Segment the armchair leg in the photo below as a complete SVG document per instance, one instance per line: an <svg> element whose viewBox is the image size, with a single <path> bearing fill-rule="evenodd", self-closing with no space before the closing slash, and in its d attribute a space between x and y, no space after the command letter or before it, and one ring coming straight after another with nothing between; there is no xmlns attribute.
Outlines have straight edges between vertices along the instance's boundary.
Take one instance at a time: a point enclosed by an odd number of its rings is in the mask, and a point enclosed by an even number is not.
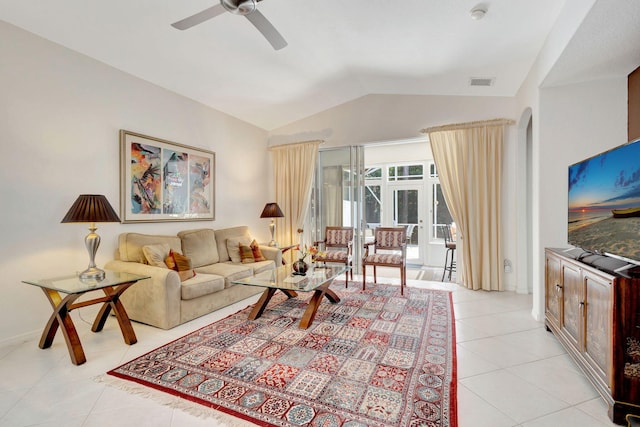
<svg viewBox="0 0 640 427"><path fill-rule="evenodd" d="M377 284L377 266L375 265L374 264L373 268L374 284Z"/></svg>
<svg viewBox="0 0 640 427"><path fill-rule="evenodd" d="M362 284L362 288L363 292L365 290L366 280L366 265L363 265L363 275Z"/></svg>
<svg viewBox="0 0 640 427"><path fill-rule="evenodd" d="M406 267L402 266L404 267L401 267L401 296L405 295L404 294L404 288L406 284Z"/></svg>

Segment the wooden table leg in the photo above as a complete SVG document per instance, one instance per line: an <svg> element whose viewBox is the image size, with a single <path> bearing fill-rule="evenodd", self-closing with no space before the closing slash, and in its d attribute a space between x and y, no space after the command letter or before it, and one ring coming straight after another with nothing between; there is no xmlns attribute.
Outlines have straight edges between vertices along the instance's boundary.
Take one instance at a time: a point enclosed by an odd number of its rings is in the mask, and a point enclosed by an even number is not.
<svg viewBox="0 0 640 427"><path fill-rule="evenodd" d="M293 298L297 297L298 293L292 290L282 289L281 290L280 288L281 292L285 293L285 296L286 294L288 298Z"/></svg>
<svg viewBox="0 0 640 427"><path fill-rule="evenodd" d="M314 294L311 298L300 322L299 327L302 329L307 329L312 323L319 307L325 295L329 301L334 304L340 301L339 297L333 291L329 289L330 281L315 290Z"/></svg>
<svg viewBox="0 0 640 427"><path fill-rule="evenodd" d="M277 289L273 288L266 288L259 300L254 306L254 307L249 315L248 320L254 320L260 317Z"/></svg>
<svg viewBox="0 0 640 427"><path fill-rule="evenodd" d="M325 295L330 301L330 302L335 304L336 303L340 302L340 299L336 293L331 290L327 288L324 293L324 297Z"/></svg>
<svg viewBox="0 0 640 427"><path fill-rule="evenodd" d="M266 288L259 300L255 305L248 317L249 320L254 320L260 317L266 308L269 302L275 293L278 289L274 288ZM295 291L289 290L279 289L284 293L286 294L288 298L293 298L298 295Z"/></svg>
<svg viewBox="0 0 640 427"><path fill-rule="evenodd" d="M107 287L103 288L104 293L109 299L109 301L105 302L101 308L95 319L92 329L93 332L100 332L103 328L106 321L110 313L111 309L113 309L126 344L131 345L137 343L137 339L130 320L119 298L123 292L137 282L130 282L115 287Z"/></svg>
<svg viewBox="0 0 640 427"><path fill-rule="evenodd" d="M42 288L52 306L54 311L46 325L38 345L42 349L50 348L58 328L60 326L67 346L72 363L76 365L82 364L86 362L86 358L74 324L69 314L69 308L72 304L81 294L73 294L67 295L63 300L57 291L44 288Z"/></svg>

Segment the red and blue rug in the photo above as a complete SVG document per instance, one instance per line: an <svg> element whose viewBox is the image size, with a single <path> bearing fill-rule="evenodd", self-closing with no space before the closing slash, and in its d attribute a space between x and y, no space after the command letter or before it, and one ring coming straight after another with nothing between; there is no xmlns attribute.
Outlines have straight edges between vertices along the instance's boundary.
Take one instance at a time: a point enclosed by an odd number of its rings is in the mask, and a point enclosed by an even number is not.
<svg viewBox="0 0 640 427"><path fill-rule="evenodd" d="M332 288L342 300L337 304L323 302L312 325L306 330L299 329L298 324L306 307L305 293L291 299L275 297L261 317L253 322L247 319L250 307L180 338L108 372L112 376L133 382L197 404L192 406L211 409L236 417L238 425L247 425L246 421L262 426L381 426L422 426L457 427L455 333L451 294L444 291L408 288L402 297L397 286L368 284L366 292L353 285L345 289L344 282L336 281ZM224 425L232 423L228 417Z"/></svg>

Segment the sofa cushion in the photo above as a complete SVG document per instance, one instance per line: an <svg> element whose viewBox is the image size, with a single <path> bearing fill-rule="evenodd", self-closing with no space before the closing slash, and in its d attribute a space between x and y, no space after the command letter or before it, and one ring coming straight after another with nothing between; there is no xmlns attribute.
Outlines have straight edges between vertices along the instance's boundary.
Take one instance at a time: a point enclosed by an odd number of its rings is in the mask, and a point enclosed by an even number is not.
<svg viewBox="0 0 640 427"><path fill-rule="evenodd" d="M243 264L247 267L251 268L253 272L254 275L261 272L269 270L273 270L275 266L275 264L273 260L266 260L264 261L256 262L248 264ZM234 265L234 264L229 261L225 264Z"/></svg>
<svg viewBox="0 0 640 427"><path fill-rule="evenodd" d="M179 231L178 236L182 243L182 253L191 260L193 268L196 268L219 262L220 258L218 252L218 246L216 242L216 235L213 229L195 229L191 230Z"/></svg>
<svg viewBox="0 0 640 427"><path fill-rule="evenodd" d="M230 260L234 263L242 263L242 258L240 252L240 246L247 246L251 252L250 245L252 240L250 236L245 236L231 237L227 239L226 247L227 245L227 250Z"/></svg>
<svg viewBox="0 0 640 427"><path fill-rule="evenodd" d="M170 249L181 251L181 241L179 237L175 236L153 235L149 235L137 233L120 233L118 241L118 256L121 261L141 263L145 265L147 261L142 249L146 245L150 245L166 243L169 244Z"/></svg>
<svg viewBox="0 0 640 427"><path fill-rule="evenodd" d="M228 262L226 263L218 263L200 267L195 269L196 273L213 274L224 277L225 281L225 289L233 285L232 281L252 276L253 274L252 264L244 265L239 265Z"/></svg>
<svg viewBox="0 0 640 427"><path fill-rule="evenodd" d="M248 226L237 226L228 228L215 230L215 233L219 258L219 262L225 262L231 259L229 256L227 249L227 239L234 237L249 236L249 231Z"/></svg>
<svg viewBox="0 0 640 427"><path fill-rule="evenodd" d="M142 250L146 260L146 263L153 266L166 268L165 260L170 253L171 249L168 243L160 243L158 244L146 245L142 247Z"/></svg>
<svg viewBox="0 0 640 427"><path fill-rule="evenodd" d="M198 274L194 277L186 280L181 283L181 300L187 300L194 299L206 295L223 290L225 287L225 282L224 278L216 275L206 274Z"/></svg>

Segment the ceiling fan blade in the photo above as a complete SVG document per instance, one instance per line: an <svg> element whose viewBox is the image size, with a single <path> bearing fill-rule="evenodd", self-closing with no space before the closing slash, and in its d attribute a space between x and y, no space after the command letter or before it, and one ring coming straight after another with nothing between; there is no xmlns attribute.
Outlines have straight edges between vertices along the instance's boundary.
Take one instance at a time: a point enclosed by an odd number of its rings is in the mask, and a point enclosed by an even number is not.
<svg viewBox="0 0 640 427"><path fill-rule="evenodd" d="M275 50L279 50L287 46L287 43L280 33L276 29L260 11L256 10L244 16L262 33L262 34L273 47Z"/></svg>
<svg viewBox="0 0 640 427"><path fill-rule="evenodd" d="M193 15L172 24L171 25L175 28L181 30L185 30L190 28L205 21L213 18L221 14L226 12L225 8L221 4L217 4L213 6Z"/></svg>

